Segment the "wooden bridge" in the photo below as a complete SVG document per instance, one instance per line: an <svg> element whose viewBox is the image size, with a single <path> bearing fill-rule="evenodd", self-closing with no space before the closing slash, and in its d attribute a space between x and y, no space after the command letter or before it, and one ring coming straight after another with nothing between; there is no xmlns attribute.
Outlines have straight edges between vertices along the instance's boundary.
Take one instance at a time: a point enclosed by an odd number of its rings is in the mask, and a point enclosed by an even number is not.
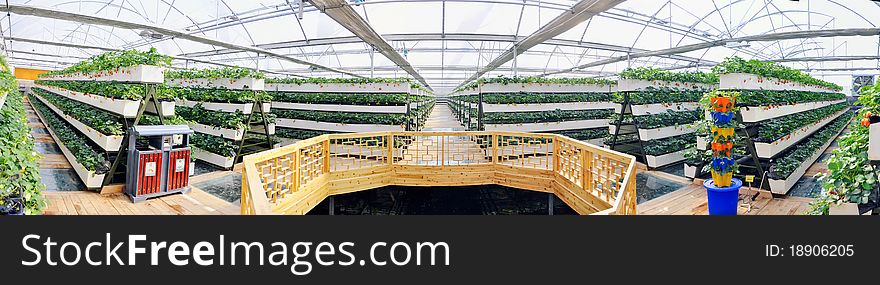
<svg viewBox="0 0 880 285"><path fill-rule="evenodd" d="M241 214L305 214L323 200L330 196L394 185L403 186L466 186L495 184L527 190L553 193L580 214L636 214L636 162L635 157L584 143L561 135L508 132L379 132L323 135L280 148L244 157L242 175Z"/></svg>

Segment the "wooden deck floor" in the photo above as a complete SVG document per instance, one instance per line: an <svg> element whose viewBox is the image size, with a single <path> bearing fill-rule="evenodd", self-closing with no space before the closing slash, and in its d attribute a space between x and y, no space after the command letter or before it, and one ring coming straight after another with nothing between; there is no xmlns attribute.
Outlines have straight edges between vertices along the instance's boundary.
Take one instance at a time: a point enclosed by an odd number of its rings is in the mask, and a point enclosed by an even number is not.
<svg viewBox="0 0 880 285"><path fill-rule="evenodd" d="M65 191L44 192L49 204L43 213L47 215L237 215L241 212L239 207L209 194L197 188L193 188L191 192L186 194L177 194L151 199L138 203L133 203L123 194L102 195L91 191Z"/></svg>
<svg viewBox="0 0 880 285"><path fill-rule="evenodd" d="M637 210L639 215L708 215L708 209L706 191L701 184L690 184L684 188L638 205ZM743 205L742 197L746 195L741 195L740 206L738 212L741 215L804 215L809 208L809 204L813 199L798 197L792 197L788 196L780 198L774 198L768 194L754 194L758 196L751 204L751 208ZM741 190L741 194L745 192Z"/></svg>

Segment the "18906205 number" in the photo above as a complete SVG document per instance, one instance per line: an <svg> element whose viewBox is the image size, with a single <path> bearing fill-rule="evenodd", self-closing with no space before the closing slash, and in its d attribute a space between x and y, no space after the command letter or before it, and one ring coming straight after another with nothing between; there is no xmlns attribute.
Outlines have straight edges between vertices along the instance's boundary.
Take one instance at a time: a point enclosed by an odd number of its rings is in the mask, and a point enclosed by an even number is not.
<svg viewBox="0 0 880 285"><path fill-rule="evenodd" d="M810 245L796 244L784 246L770 244L765 246L765 255L769 257L783 257L787 256L792 257L849 257L854 256L854 245Z"/></svg>
<svg viewBox="0 0 880 285"><path fill-rule="evenodd" d="M802 257L818 256L827 257L832 257L839 256L848 257L854 255L854 245L789 245L789 251L791 256Z"/></svg>

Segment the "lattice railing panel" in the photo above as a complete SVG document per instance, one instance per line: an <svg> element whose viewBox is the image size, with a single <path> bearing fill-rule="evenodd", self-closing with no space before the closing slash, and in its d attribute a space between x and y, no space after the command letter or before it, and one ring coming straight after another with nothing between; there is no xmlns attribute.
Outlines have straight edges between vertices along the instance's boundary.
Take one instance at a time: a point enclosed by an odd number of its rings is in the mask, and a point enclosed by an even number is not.
<svg viewBox="0 0 880 285"><path fill-rule="evenodd" d="M585 150L578 146L567 142L564 140L558 140L558 167L557 171L562 177L579 186L583 187L584 177L584 172L583 167Z"/></svg>
<svg viewBox="0 0 880 285"><path fill-rule="evenodd" d="M299 185L301 187L318 178L324 173L325 158L324 147L324 142L320 142L301 147L298 151L299 157Z"/></svg>
<svg viewBox="0 0 880 285"><path fill-rule="evenodd" d="M451 171L456 166L481 164L488 165L494 164L542 170L558 179L565 179L578 187L568 190L578 192L579 196L592 196L608 203L613 207L598 212L602 214L636 214L635 159L631 156L588 145L568 138L554 135L501 132L388 132L378 133L325 135L318 138L302 141L290 146L246 157L242 195L243 214L270 214L279 203L292 203L292 195L308 195L313 193L300 193L309 189L319 192L322 188L310 186L312 182L332 172L364 169L377 166L394 165L423 166L448 166ZM312 204L295 206L285 204L286 208L308 209Z"/></svg>
<svg viewBox="0 0 880 285"><path fill-rule="evenodd" d="M283 198L297 189L295 180L296 176L295 157L293 153L290 153L268 160L256 163L260 180L266 195L270 202L274 203Z"/></svg>
<svg viewBox="0 0 880 285"><path fill-rule="evenodd" d="M491 147L492 135L412 135L409 134L405 135L395 135L395 149L400 151L401 155L401 159L394 164L407 165L426 165L431 166L454 165L486 164L491 163Z"/></svg>
<svg viewBox="0 0 880 285"><path fill-rule="evenodd" d="M512 135L498 135L498 163L504 165L523 167L536 169L551 170L553 166L553 144L555 140L554 136L531 135L514 136Z"/></svg>
<svg viewBox="0 0 880 285"><path fill-rule="evenodd" d="M378 136L370 136L351 138L330 139L329 143L330 171L340 171L353 170L388 164L389 154L388 140L389 136L383 135Z"/></svg>
<svg viewBox="0 0 880 285"><path fill-rule="evenodd" d="M587 158L589 161L589 170L587 190L593 195L607 202L614 203L619 192L629 163L595 153L591 153Z"/></svg>

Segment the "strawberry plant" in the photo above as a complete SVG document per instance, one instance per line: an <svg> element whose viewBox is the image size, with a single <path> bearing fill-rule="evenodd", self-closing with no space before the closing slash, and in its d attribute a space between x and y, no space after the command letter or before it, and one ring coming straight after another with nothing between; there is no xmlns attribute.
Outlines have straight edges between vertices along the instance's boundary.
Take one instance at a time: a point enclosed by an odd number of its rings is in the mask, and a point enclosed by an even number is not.
<svg viewBox="0 0 880 285"><path fill-rule="evenodd" d="M283 110L273 109L271 112L280 118L306 120L313 121L349 124L368 124L391 125L402 125L406 123L406 114L366 113L346 112L310 111L312 110Z"/></svg>
<svg viewBox="0 0 880 285"><path fill-rule="evenodd" d="M130 50L114 51L94 56L61 70L47 72L38 76L41 77L77 73L89 73L139 65L149 65L165 67L171 67L172 57L164 55L158 53L154 47L149 50L144 52L135 50Z"/></svg>
<svg viewBox="0 0 880 285"><path fill-rule="evenodd" d="M712 68L713 72L718 74L741 73L745 73L757 75L764 77L786 80L804 84L818 86L830 89L836 91L841 91L842 87L836 84L817 79L804 72L782 65L776 63L757 60L758 59L746 60L739 57L727 57L724 61Z"/></svg>
<svg viewBox="0 0 880 285"><path fill-rule="evenodd" d="M818 199L811 204L810 214L828 214L829 208L833 205L839 205L846 202L865 204L869 202L872 192L877 186L877 173L868 158L869 128L859 123L849 124L849 132L840 136L838 143L839 148L832 151L825 163L828 168L828 172L817 175L822 185L823 191ZM880 85L861 87L858 104L864 106L858 112L858 117L862 118L868 115L880 113Z"/></svg>
<svg viewBox="0 0 880 285"><path fill-rule="evenodd" d="M264 91L242 90L238 90L219 88L178 87L172 87L172 89L177 98L181 98L191 101L206 102L229 103L249 103L257 101L271 101L271 97Z"/></svg>
<svg viewBox="0 0 880 285"><path fill-rule="evenodd" d="M515 93L493 93L483 94L483 102L487 104L530 104L553 103L595 102L610 102L614 95L611 93L540 93L519 92ZM461 96L461 100L472 103L478 103L479 99L479 95L467 95Z"/></svg>
<svg viewBox="0 0 880 285"><path fill-rule="evenodd" d="M628 92L630 103L634 105L671 103L692 102L698 102L703 95L704 91L687 90L668 88L660 88L648 87L637 92ZM624 93L615 93L613 101L617 103L623 103L624 99Z"/></svg>
<svg viewBox="0 0 880 285"><path fill-rule="evenodd" d="M483 118L485 124L511 124L534 123L569 121L582 120L607 119L614 113L612 109L575 110L561 110L557 109L550 111L528 112L514 112L484 113Z"/></svg>
<svg viewBox="0 0 880 285"><path fill-rule="evenodd" d="M481 85L486 84L501 84L505 85L510 84L549 84L572 85L612 85L617 83L614 81L605 79L587 78L557 78L535 77L512 77L500 76L492 78L481 78L470 83L454 91L475 90Z"/></svg>
<svg viewBox="0 0 880 285"><path fill-rule="evenodd" d="M837 104L827 106L820 108L798 113L761 122L759 126L757 135L754 140L760 142L773 142L790 134L796 130L808 125L818 122L842 110L849 108L849 103L842 102Z"/></svg>
<svg viewBox="0 0 880 285"><path fill-rule="evenodd" d="M175 113L184 119L190 121L214 127L228 129L239 129L245 127L247 117L239 110L233 113L218 111L208 110L201 106L201 104L198 104L193 107L177 106L175 109Z"/></svg>
<svg viewBox="0 0 880 285"><path fill-rule="evenodd" d="M850 114L845 114L830 123L807 138L798 143L798 146L788 151L771 163L770 172L770 177L774 179L786 179L811 156L817 152L822 146L837 135L840 130L844 128L854 115ZM876 176L872 175L870 178L875 182ZM867 163L865 166L869 166Z"/></svg>
<svg viewBox="0 0 880 285"><path fill-rule="evenodd" d="M583 129L571 130L557 131L551 132L553 133L569 137L570 138L578 140L588 140L602 138L608 135L608 130L605 126L601 128Z"/></svg>
<svg viewBox="0 0 880 285"><path fill-rule="evenodd" d="M405 106L410 100L414 101L422 99L423 96L410 95L403 93L383 93L373 94L351 93L310 93L288 92L269 92L273 101L282 102L313 104L359 105L374 106Z"/></svg>
<svg viewBox="0 0 880 285"><path fill-rule="evenodd" d="M831 101L845 99L846 95L842 93L794 91L788 90L783 91L763 90L741 90L737 100L737 106L766 106L789 105L802 103L826 101Z"/></svg>
<svg viewBox="0 0 880 285"><path fill-rule="evenodd" d="M146 90L144 84L131 84L115 82L97 81L68 81L46 80L38 80L34 83L41 85L56 87L68 90L110 98L129 100L140 100L144 98L146 94ZM157 97L164 100L169 100L176 97L174 90L163 85L159 85L157 89Z"/></svg>
<svg viewBox="0 0 880 285"><path fill-rule="evenodd" d="M622 79L651 80L667 81L672 82L682 82L708 84L719 84L719 79L717 75L711 73L699 72L674 72L648 67L639 67L637 68L628 68L620 72L618 76Z"/></svg>
<svg viewBox="0 0 880 285"><path fill-rule="evenodd" d="M277 136L286 138L302 140L326 134L334 133L334 132L314 130L310 130L290 128L276 128L276 134Z"/></svg>
<svg viewBox="0 0 880 285"><path fill-rule="evenodd" d="M39 88L32 88L32 92L40 96L60 110L65 114L106 135L120 135L124 134L122 118L114 114L107 112L84 103L63 97Z"/></svg>
<svg viewBox="0 0 880 285"><path fill-rule="evenodd" d="M652 129L673 126L677 126L690 124L702 118L703 114L703 110L690 110L688 111L669 111L657 114L640 116L635 116L634 119L639 128L644 129Z"/></svg>
<svg viewBox="0 0 880 285"><path fill-rule="evenodd" d="M408 78L323 78L319 77L303 78L294 78L270 78L266 80L266 83L281 84L294 84L298 85L305 84L361 84L378 83L399 84L410 83L413 81Z"/></svg>
<svg viewBox="0 0 880 285"><path fill-rule="evenodd" d="M3 92L9 92L5 102L0 109L0 206L14 204L23 208L23 212L28 215L40 214L46 206L46 200L42 194L45 187L41 182L39 167L40 154L34 150L34 141L30 133L31 129L26 118L26 113L23 101L24 97L14 88ZM14 81L8 82L7 69L0 72L4 78L1 85L16 85ZM20 212L13 209L9 208L10 212ZM5 58L1 55L0 60ZM0 65L6 68L5 64ZM4 211L0 210L0 215Z"/></svg>
<svg viewBox="0 0 880 285"><path fill-rule="evenodd" d="M60 118L44 104L32 96L29 98L32 105L42 116L46 121L46 123L54 132L58 136L59 142L69 149L78 162L88 170L100 174L106 173L109 169L110 164L105 154L95 147L86 139L65 121Z"/></svg>
<svg viewBox="0 0 880 285"><path fill-rule="evenodd" d="M170 70L166 71L164 76L166 80L169 79L194 79L198 78L215 79L234 79L249 78L264 79L266 74L252 69L240 67L222 67L220 68L198 69L184 69Z"/></svg>
<svg viewBox="0 0 880 285"><path fill-rule="evenodd" d="M194 133L190 138L190 143L194 146L202 150L210 152L225 157L234 157L238 150L238 144L233 141L219 137L198 133Z"/></svg>
<svg viewBox="0 0 880 285"><path fill-rule="evenodd" d="M695 134L691 133L677 136L653 140L645 142L644 151L646 155L658 156L686 149L695 142L696 138Z"/></svg>

